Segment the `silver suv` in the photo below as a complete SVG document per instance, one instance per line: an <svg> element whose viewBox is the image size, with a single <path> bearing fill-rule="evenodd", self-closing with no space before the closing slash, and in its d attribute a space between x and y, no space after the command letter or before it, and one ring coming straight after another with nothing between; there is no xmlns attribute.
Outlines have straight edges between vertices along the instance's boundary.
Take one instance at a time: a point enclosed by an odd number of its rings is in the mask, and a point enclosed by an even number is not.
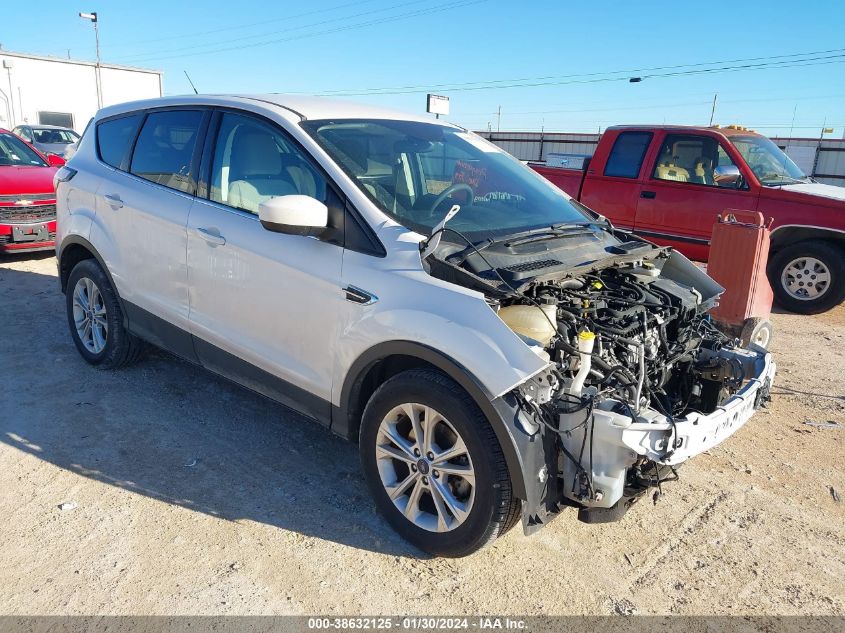
<svg viewBox="0 0 845 633"><path fill-rule="evenodd" d="M651 487L676 477L676 466L717 444L741 427L768 396L775 365L764 349L744 349L714 328L706 314L722 289L681 255L616 229L496 147L464 129L427 118L327 100L265 95L168 98L113 106L98 112L70 162L57 173L59 271L71 336L85 361L108 370L137 361L147 343L158 346L296 410L359 444L364 475L383 517L406 539L434 555L463 556L483 547L521 520L526 533L536 530L570 506L587 523L616 520Z"/></svg>

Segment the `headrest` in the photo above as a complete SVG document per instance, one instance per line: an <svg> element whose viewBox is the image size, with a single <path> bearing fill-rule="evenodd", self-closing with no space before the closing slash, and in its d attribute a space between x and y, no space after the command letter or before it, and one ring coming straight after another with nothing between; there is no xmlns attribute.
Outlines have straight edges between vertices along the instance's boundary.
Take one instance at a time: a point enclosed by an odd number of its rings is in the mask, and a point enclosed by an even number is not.
<svg viewBox="0 0 845 633"><path fill-rule="evenodd" d="M279 151L272 136L263 131L247 128L241 128L236 133L232 147L231 165L237 166L237 172L239 176L277 175L281 174L281 160Z"/></svg>

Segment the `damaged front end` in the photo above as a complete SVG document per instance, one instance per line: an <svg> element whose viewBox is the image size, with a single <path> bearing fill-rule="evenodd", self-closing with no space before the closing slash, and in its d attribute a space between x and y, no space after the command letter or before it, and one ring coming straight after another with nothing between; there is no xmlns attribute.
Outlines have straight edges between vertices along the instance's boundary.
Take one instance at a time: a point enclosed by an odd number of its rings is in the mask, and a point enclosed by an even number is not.
<svg viewBox="0 0 845 633"><path fill-rule="evenodd" d="M432 259L432 274L483 290L492 309L521 339L548 363L545 369L500 398L497 407L515 428L527 490L523 519L528 533L548 522L565 506L577 506L579 519L588 522L606 522L620 519L628 508L648 491L676 478L678 465L716 445L738 430L767 399L776 368L770 355L760 348L745 349L714 326L707 314L723 289L679 253L627 237L627 242L605 249L604 256L582 264L554 266L542 258L511 266L495 264L495 250L478 262L465 252Z"/></svg>

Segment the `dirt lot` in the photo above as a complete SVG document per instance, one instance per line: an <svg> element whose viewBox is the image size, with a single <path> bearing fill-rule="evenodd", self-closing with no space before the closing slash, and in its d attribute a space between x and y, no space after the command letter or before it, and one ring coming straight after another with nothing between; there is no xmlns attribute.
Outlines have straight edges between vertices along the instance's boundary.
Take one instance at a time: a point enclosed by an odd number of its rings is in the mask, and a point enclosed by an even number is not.
<svg viewBox="0 0 845 633"><path fill-rule="evenodd" d="M397 538L375 513L359 473L356 448L276 405L159 352L130 369L108 374L85 365L69 339L53 256L32 256L0 261L0 614L255 614L259 613L396 614L669 614L845 614L845 500L836 503L831 486L845 499L845 306L817 318L776 313L774 351L780 370L773 403L725 444L689 463L656 506L643 501L618 524L589 527L569 513L530 539L516 529L489 549L463 560L428 560ZM826 429L803 424L828 420L843 426Z"/></svg>

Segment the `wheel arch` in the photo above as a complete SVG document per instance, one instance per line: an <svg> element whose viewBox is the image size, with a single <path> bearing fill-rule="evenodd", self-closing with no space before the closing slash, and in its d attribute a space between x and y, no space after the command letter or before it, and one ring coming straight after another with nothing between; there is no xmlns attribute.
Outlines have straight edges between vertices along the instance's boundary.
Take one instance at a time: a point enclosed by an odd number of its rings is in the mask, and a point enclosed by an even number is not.
<svg viewBox="0 0 845 633"><path fill-rule="evenodd" d="M785 225L774 228L770 235L770 249L773 254L786 246L799 242L813 240L821 240L834 243L845 249L845 231L826 227L821 227L809 225Z"/></svg>
<svg viewBox="0 0 845 633"><path fill-rule="evenodd" d="M494 430L506 460L515 494L524 500L526 492L523 463L510 431L493 403L494 398L468 369L443 352L422 344L410 341L390 341L376 345L365 352L351 365L341 388L339 406L333 408L331 429L335 432L353 441L357 441L364 408L375 390L389 378L408 369L425 367L439 370L457 383L473 400Z"/></svg>
<svg viewBox="0 0 845 633"><path fill-rule="evenodd" d="M105 274L116 295L123 313L124 327L128 326L127 315L123 301L118 292L113 278L103 258L92 244L80 235L70 234L63 240L56 254L61 293L66 293L68 280L72 270L78 263L86 259L95 259Z"/></svg>

